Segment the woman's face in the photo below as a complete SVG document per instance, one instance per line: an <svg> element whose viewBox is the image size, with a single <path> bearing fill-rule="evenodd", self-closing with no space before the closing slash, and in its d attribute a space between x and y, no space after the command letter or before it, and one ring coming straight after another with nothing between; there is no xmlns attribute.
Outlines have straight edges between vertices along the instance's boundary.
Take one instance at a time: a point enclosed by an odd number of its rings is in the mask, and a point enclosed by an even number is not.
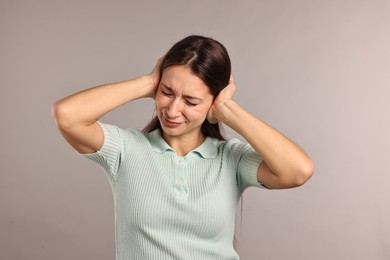
<svg viewBox="0 0 390 260"><path fill-rule="evenodd" d="M161 125L163 131L166 137L170 138L175 137L183 137L198 138L201 133L201 126L205 119L213 101L213 97L207 85L198 77L192 72L190 68L184 65L176 65L168 67L164 70L157 91L155 99L156 107L156 113Z"/></svg>

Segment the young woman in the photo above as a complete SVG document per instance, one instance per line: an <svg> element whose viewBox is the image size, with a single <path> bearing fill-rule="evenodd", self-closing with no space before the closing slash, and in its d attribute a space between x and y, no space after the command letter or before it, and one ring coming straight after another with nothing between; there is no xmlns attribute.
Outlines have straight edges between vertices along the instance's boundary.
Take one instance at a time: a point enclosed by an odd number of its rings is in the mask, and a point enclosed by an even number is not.
<svg viewBox="0 0 390 260"><path fill-rule="evenodd" d="M53 107L53 117L61 133L70 145L80 153L104 167L112 188L115 202L116 220L116 260L144 259L239 259L233 245L236 209L240 196L247 187L254 186L272 189L292 188L304 184L313 174L313 163L300 147L277 131L248 112L233 100L235 84L231 74L230 59L224 46L211 38L193 35L185 38L174 45L156 65L150 74L131 80L94 87L57 101ZM123 129L97 121L106 113L128 102L140 98L155 98L156 116L144 130ZM225 141L220 131L220 123L227 125L245 138L249 144L244 144L236 139Z"/></svg>

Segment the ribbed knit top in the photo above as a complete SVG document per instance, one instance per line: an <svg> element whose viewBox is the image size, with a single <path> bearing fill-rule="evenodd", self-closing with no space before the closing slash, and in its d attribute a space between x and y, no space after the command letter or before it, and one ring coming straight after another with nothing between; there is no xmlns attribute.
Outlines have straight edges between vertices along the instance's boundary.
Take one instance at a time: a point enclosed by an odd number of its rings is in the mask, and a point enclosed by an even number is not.
<svg viewBox="0 0 390 260"><path fill-rule="evenodd" d="M115 204L116 260L147 260L151 259L162 260L168 259L199 260L217 259L235 260L240 259L233 246L234 228L237 204L242 193L249 186L263 187L257 180L257 170L262 161L251 146L242 143L237 139L222 141L209 137L198 147L183 157L177 155L161 136L160 130L145 134L135 129L122 129L116 126L98 122L104 130L104 144L98 152L83 155L99 164L105 169L112 188Z"/></svg>

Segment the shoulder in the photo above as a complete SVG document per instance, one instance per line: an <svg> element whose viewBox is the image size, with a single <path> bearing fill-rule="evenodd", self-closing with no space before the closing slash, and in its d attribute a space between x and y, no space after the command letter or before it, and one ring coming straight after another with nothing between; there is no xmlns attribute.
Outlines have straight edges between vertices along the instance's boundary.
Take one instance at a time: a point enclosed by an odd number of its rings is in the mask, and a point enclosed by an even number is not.
<svg viewBox="0 0 390 260"><path fill-rule="evenodd" d="M103 128L104 131L109 133L116 132L122 134L133 135L137 136L146 135L141 131L140 130L133 128L125 128L119 127L119 126L114 124L106 123L99 121L98 120L99 125Z"/></svg>
<svg viewBox="0 0 390 260"><path fill-rule="evenodd" d="M233 139L225 140L221 140L216 143L218 150L224 150L225 152L234 153L240 154L246 150L251 149L251 147L249 144L245 143L244 143L237 138L231 138Z"/></svg>
<svg viewBox="0 0 390 260"><path fill-rule="evenodd" d="M122 143L135 142L133 141L139 142L143 142L148 141L147 134L143 133L141 130L133 128L122 128L116 125L106 123L98 122L102 128L104 133L105 139L107 141L111 140L117 142Z"/></svg>

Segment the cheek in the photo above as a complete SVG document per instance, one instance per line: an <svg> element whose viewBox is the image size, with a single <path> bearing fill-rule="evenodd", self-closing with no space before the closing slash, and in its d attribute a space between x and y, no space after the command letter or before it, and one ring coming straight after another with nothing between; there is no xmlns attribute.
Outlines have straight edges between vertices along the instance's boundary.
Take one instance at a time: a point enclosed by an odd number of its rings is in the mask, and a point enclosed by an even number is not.
<svg viewBox="0 0 390 260"><path fill-rule="evenodd" d="M186 113L186 115L190 118L198 120L204 120L207 116L210 106L206 105L204 106L188 110Z"/></svg>
<svg viewBox="0 0 390 260"><path fill-rule="evenodd" d="M206 117L213 103L212 101L208 102L202 107L202 112L205 116Z"/></svg>
<svg viewBox="0 0 390 260"><path fill-rule="evenodd" d="M157 94L155 98L155 106L158 107L162 107L166 106L169 102L166 97L162 96L161 94Z"/></svg>

